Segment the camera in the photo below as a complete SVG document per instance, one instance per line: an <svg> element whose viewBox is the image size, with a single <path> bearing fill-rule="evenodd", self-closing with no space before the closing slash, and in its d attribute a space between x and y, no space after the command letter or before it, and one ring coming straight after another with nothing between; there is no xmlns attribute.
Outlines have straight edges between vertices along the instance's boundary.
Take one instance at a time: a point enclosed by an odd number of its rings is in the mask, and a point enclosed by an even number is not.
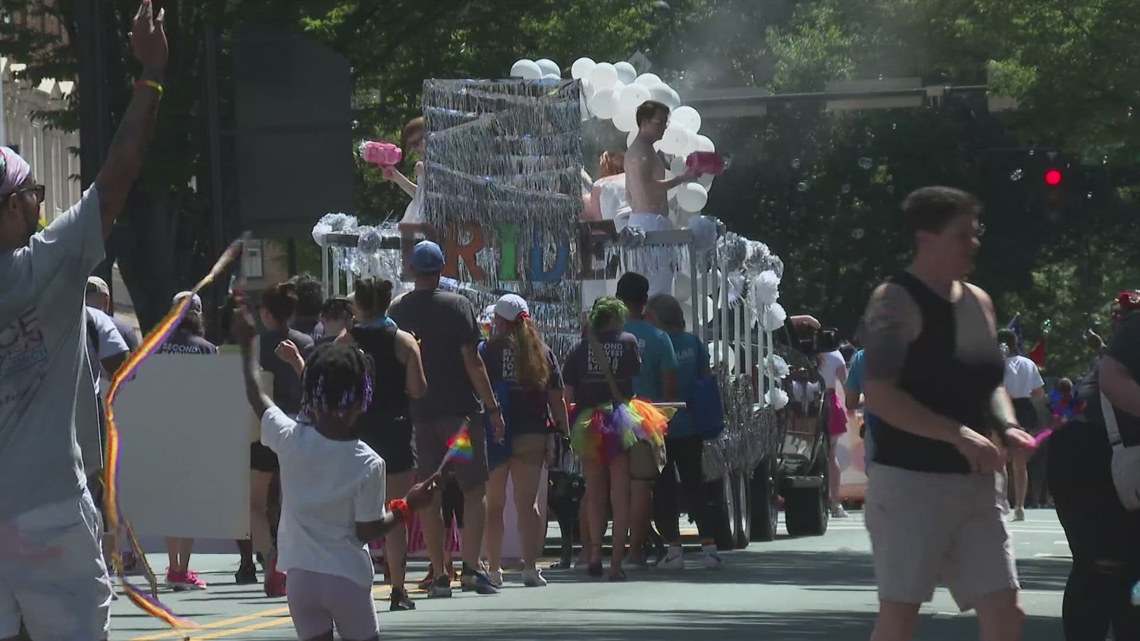
<svg viewBox="0 0 1140 641"><path fill-rule="evenodd" d="M788 319L785 323L784 331L789 345L797 351L808 356L837 351L840 346L837 328L823 328L817 329L803 326L797 327Z"/></svg>

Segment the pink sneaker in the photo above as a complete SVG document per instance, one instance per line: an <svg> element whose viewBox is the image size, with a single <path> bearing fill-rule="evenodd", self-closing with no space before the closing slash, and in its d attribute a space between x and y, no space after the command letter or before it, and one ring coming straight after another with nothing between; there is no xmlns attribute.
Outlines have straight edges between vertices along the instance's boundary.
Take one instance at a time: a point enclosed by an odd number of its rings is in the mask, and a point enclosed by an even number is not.
<svg viewBox="0 0 1140 641"><path fill-rule="evenodd" d="M166 577L166 585L175 591L202 590L207 589L207 584L197 576L195 572L189 571L184 573L180 572L172 571L168 569Z"/></svg>

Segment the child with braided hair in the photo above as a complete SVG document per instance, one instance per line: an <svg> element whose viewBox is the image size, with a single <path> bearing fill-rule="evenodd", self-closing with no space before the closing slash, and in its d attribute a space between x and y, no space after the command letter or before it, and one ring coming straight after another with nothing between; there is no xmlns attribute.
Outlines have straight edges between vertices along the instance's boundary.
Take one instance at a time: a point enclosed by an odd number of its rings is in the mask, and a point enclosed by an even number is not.
<svg viewBox="0 0 1140 641"><path fill-rule="evenodd" d="M233 334L240 347L248 402L261 420L261 441L280 458L283 501L276 570L288 573L288 603L298 638L304 641L332 641L334 628L344 640L361 641L379 639L379 630L372 597L373 565L365 542L377 539L408 519L412 511L428 506L440 483L437 475L413 487L404 499L393 500L385 507L385 461L355 436L354 423L369 406L374 386L371 360L353 345L323 344L306 363L302 377L302 410L296 422L277 407L261 388L253 345L255 336L252 316L242 303L234 317Z"/></svg>

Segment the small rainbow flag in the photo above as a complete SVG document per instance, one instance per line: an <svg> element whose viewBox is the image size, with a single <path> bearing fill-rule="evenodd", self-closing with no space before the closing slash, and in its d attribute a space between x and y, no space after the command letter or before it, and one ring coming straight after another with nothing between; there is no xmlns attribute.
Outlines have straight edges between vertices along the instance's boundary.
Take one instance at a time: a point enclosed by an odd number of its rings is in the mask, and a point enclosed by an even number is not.
<svg viewBox="0 0 1140 641"><path fill-rule="evenodd" d="M465 422L458 432L448 441L448 451L445 457L445 463L450 461L467 462L473 460L474 456L474 452L469 433L468 425Z"/></svg>

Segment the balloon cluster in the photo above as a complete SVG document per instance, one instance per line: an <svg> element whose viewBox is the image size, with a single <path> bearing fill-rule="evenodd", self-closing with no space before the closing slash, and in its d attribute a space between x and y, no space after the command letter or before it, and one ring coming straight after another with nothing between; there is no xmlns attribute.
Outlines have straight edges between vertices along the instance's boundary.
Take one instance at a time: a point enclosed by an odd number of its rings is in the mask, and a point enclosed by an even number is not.
<svg viewBox="0 0 1140 641"><path fill-rule="evenodd" d="M714 143L706 136L699 134L703 122L698 111L692 107L683 105L679 93L654 73L639 74L630 62L597 62L584 56L574 62L570 70L571 78L581 81L586 112L584 116L611 121L617 129L628 134L627 146L632 144L639 131L635 112L644 102L652 100L665 104L671 111L669 122L661 140L654 145L656 149L668 157L667 179L687 172L686 161L691 154L698 152L712 153L716 151ZM670 190L669 196L682 211L697 214L706 206L713 179L712 173L702 176L698 181L683 184ZM523 59L512 65L510 77L533 81L554 81L562 79L562 71L558 64L548 59L533 60Z"/></svg>

